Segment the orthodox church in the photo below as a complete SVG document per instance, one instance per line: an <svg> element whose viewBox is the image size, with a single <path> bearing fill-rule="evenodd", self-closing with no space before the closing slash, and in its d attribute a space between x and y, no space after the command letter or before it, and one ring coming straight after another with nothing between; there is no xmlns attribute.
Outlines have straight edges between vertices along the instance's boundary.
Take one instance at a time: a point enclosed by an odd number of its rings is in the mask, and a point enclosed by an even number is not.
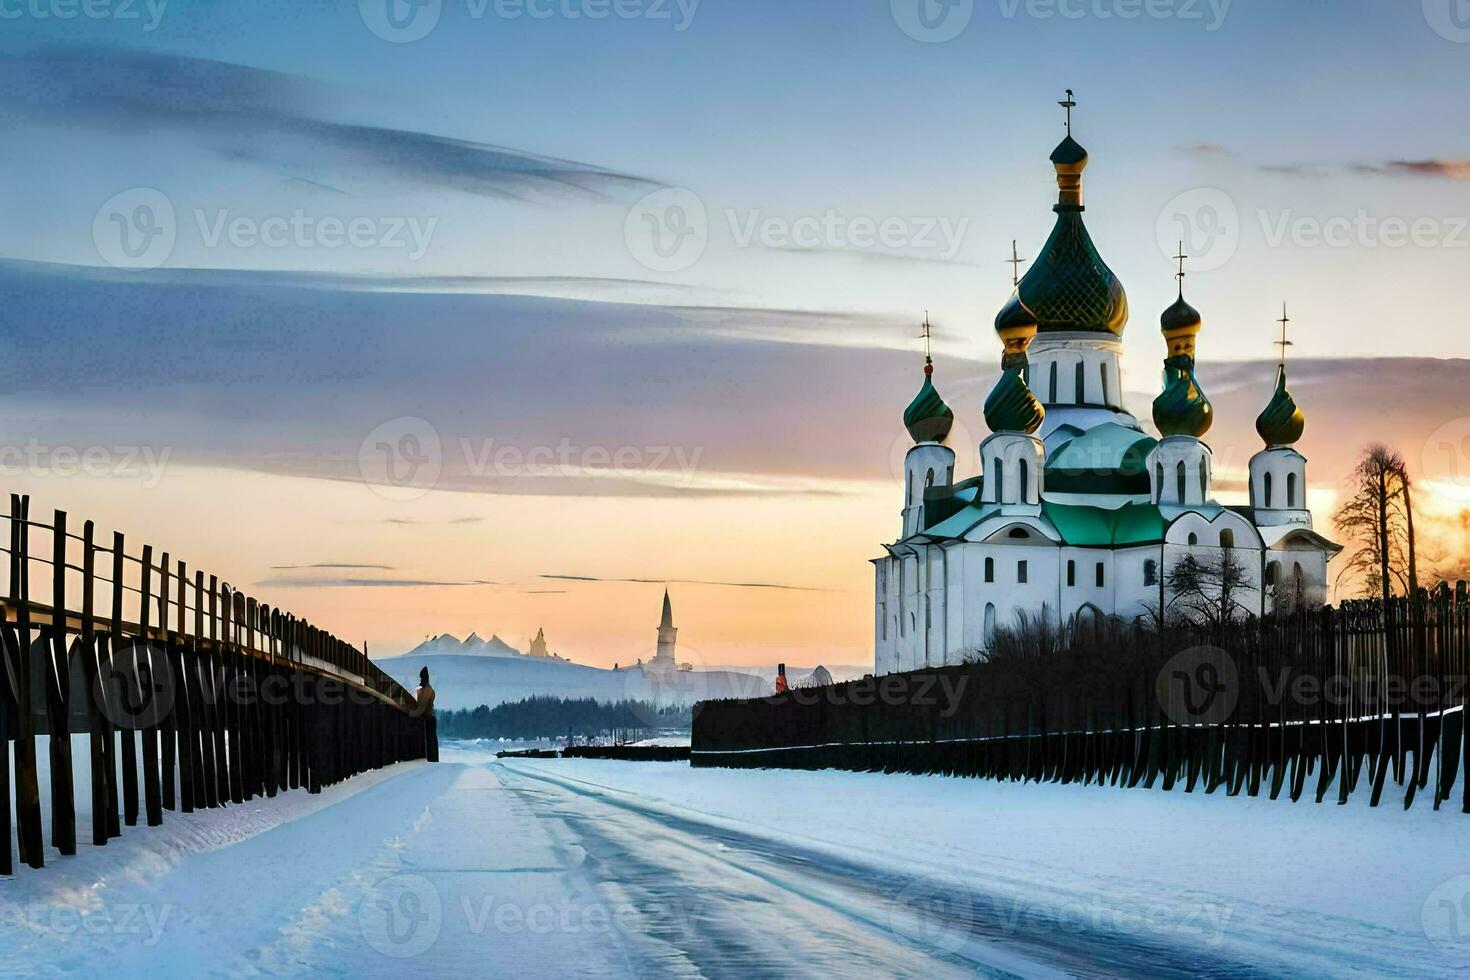
<svg viewBox="0 0 1470 980"><path fill-rule="evenodd" d="M962 480L955 472L956 453L945 445L955 417L935 388L933 359L926 354L922 387L903 417L915 445L907 452L901 536L875 562L875 665L877 674L963 662L986 651L997 628L1013 625L1020 614L1069 622L1092 617L1152 618L1178 598L1168 593L1169 571L1188 555L1218 570L1226 553L1234 559L1241 610L1257 614L1325 600L1328 562L1342 549L1316 532L1307 506L1306 459L1293 448L1304 432L1304 416L1287 388L1283 341L1274 394L1255 424L1264 446L1249 462L1249 505L1221 505L1212 494L1213 456L1205 437L1214 413L1196 375L1196 342L1204 323L1184 297L1181 263L1179 299L1161 315L1161 329L1167 348L1161 392L1153 403L1153 422L1163 438L1153 439L1124 407L1120 357L1130 310L1123 285L1102 259L1083 222L1083 176L1089 155L1072 136L1068 93L1068 135L1051 155L1059 188L1055 225L1037 261L1015 287L994 325L1003 347L1000 378L983 407L990 436L979 445L982 474Z"/></svg>

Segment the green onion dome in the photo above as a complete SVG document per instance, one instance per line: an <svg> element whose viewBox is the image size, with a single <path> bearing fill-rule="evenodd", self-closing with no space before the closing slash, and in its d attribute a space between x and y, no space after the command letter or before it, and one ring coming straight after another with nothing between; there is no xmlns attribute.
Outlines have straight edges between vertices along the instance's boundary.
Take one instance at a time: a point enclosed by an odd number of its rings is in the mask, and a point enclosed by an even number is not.
<svg viewBox="0 0 1470 980"><path fill-rule="evenodd" d="M1256 421L1256 430L1268 447L1289 446L1300 440L1304 430L1304 414L1287 388L1285 365L1279 368L1276 386L1272 399Z"/></svg>
<svg viewBox="0 0 1470 980"><path fill-rule="evenodd" d="M918 394L904 413L904 423L915 443L935 442L942 443L950 433L954 420L954 413L942 399L932 383L933 364L925 364L925 381Z"/></svg>
<svg viewBox="0 0 1470 980"><path fill-rule="evenodd" d="M1125 288L1101 257L1083 221L1082 172L1088 164L1087 152L1069 136L1052 155L1059 188L1059 202L1054 208L1057 215L1055 226L1037 261L1017 287L1021 302L1036 316L1040 332L1088 332L1122 336L1129 314Z"/></svg>
<svg viewBox="0 0 1470 980"><path fill-rule="evenodd" d="M1017 359L1008 357L1003 365L1004 372L987 399L984 408L985 419L992 432L1015 432L1029 434L1034 433L1041 425L1045 417L1045 410L1028 386L1025 377L1027 366L1024 355Z"/></svg>
<svg viewBox="0 0 1470 980"><path fill-rule="evenodd" d="M1165 361L1165 388L1153 403L1153 417L1155 424L1163 436L1190 436L1201 438L1210 428L1213 421L1213 408L1200 386L1194 372L1194 359L1180 354Z"/></svg>
<svg viewBox="0 0 1470 980"><path fill-rule="evenodd" d="M1184 299L1181 291L1178 300L1161 315L1161 330L1169 346L1168 351L1170 357L1184 354L1195 356L1195 339L1202 328L1202 316Z"/></svg>

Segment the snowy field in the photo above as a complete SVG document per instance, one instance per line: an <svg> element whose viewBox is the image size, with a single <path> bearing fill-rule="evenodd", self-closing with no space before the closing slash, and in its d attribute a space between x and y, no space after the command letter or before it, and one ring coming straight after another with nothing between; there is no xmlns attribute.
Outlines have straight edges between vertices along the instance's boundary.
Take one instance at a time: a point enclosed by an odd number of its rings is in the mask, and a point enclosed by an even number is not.
<svg viewBox="0 0 1470 980"><path fill-rule="evenodd" d="M0 881L0 973L123 975L257 974L568 976L1459 976L1470 970L1470 816L1447 810L1346 807L1081 787L1023 786L947 778L777 771L693 770L682 764L584 760L495 760L488 748L449 744L440 765L406 764L349 781L315 798L300 791L219 811L166 815L163 828L133 828L104 849L91 847L82 821L80 853Z"/></svg>

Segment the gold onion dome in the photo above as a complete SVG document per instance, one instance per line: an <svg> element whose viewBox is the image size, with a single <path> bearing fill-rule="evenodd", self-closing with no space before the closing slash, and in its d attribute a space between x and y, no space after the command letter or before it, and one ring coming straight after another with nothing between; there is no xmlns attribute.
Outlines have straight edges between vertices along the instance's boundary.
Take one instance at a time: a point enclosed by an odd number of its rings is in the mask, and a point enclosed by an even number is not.
<svg viewBox="0 0 1470 980"><path fill-rule="evenodd" d="M1158 430L1165 436L1185 435L1200 438L1209 430L1213 421L1213 408L1201 388L1195 374L1196 339L1202 328L1202 316L1182 297L1182 264L1180 297L1161 315L1161 330L1168 344L1168 355L1164 363L1164 388L1153 404L1153 417Z"/></svg>
<svg viewBox="0 0 1470 980"><path fill-rule="evenodd" d="M1271 400L1256 421L1256 429L1268 448L1290 446L1300 439L1304 431L1304 414L1287 388L1285 365L1278 368L1277 384Z"/></svg>
<svg viewBox="0 0 1470 980"><path fill-rule="evenodd" d="M943 401L932 382L933 364L926 362L924 384L904 414L904 423L915 443L942 443L950 433L954 420L954 414L951 408Z"/></svg>

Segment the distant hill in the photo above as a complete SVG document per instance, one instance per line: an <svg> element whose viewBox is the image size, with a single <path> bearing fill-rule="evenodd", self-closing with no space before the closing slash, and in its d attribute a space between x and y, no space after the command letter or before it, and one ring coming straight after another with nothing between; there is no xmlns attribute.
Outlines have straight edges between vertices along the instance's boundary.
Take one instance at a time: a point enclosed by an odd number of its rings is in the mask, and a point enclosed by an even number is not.
<svg viewBox="0 0 1470 980"><path fill-rule="evenodd" d="M510 655L459 652L465 642L442 636L404 655L377 661L381 668L410 691L417 687L419 668L429 667L438 707L451 710L512 702L534 695L552 695L568 698L593 698L607 702L625 699L688 705L704 699L759 696L773 692L768 677L726 670L656 673L647 674L639 667L615 671L575 664L567 661ZM452 652L440 652L452 643L459 644Z"/></svg>
<svg viewBox="0 0 1470 980"><path fill-rule="evenodd" d="M506 643L495 634L488 640L483 639L473 632L462 641L451 634L442 634L426 641L403 656L443 655L441 654L484 657L524 657L522 652Z"/></svg>

